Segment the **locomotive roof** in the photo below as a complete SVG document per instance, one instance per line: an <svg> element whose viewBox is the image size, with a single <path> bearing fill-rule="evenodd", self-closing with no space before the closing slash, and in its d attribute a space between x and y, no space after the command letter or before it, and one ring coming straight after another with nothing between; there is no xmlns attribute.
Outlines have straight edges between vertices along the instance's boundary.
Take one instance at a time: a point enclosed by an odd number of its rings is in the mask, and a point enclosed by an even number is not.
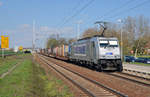
<svg viewBox="0 0 150 97"><path fill-rule="evenodd" d="M93 38L104 39L105 39L117 40L117 38L115 37L105 37L97 36L93 36L95 37L90 37L79 39L71 44L76 44L84 42Z"/></svg>
<svg viewBox="0 0 150 97"><path fill-rule="evenodd" d="M76 40L78 41L90 39L96 37L102 39L118 39L115 37L102 37L98 35L97 36L89 37L84 38Z"/></svg>

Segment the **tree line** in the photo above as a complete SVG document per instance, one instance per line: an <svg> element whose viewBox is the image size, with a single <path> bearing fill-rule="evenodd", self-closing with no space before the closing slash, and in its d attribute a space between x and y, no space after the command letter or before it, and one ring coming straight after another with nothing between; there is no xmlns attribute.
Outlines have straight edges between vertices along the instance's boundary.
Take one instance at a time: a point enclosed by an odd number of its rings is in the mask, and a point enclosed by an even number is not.
<svg viewBox="0 0 150 97"><path fill-rule="evenodd" d="M104 25L108 28L107 29L104 34L105 37L117 37L119 39L120 45L123 45L123 54L126 55L146 55L150 54L150 20L147 18L141 15L142 16L138 16L134 17L128 16L128 17L124 19L122 23L113 23L109 22L106 24ZM47 42L47 48L53 48L59 45L64 44L68 44L74 41L76 41L76 39L70 39L68 40L64 38L58 38L60 39L53 38L49 38ZM95 27L91 28L89 28L85 30L81 36L81 38L92 37L96 35L100 35L102 33L103 29L101 26L100 29L99 29ZM122 36L123 36L122 40L122 44L121 41L121 30L122 32Z"/></svg>

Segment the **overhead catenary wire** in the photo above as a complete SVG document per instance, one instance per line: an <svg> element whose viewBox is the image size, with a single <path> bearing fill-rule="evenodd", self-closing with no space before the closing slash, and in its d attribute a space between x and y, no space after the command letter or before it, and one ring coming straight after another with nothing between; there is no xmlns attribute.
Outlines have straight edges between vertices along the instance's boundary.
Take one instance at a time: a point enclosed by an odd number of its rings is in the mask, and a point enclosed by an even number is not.
<svg viewBox="0 0 150 97"><path fill-rule="evenodd" d="M112 14L113 11L113 13L125 7L130 4L134 1L137 1L135 0L128 0L128 1L124 3L118 7L116 7L112 9L111 8L108 12L107 10L106 13L105 13L101 16L99 18L99 15L97 19L102 20L104 16L108 16L108 15ZM93 21L92 19L91 22ZM87 25L86 23L85 25ZM94 20L94 22L95 22L95 21Z"/></svg>
<svg viewBox="0 0 150 97"><path fill-rule="evenodd" d="M85 0L79 0L73 8L71 8L71 10L67 13L70 14L74 11L78 11L76 10L80 7L81 3ZM56 25L58 26L59 25L68 18L70 17L68 16L67 16L63 17L63 19Z"/></svg>
<svg viewBox="0 0 150 97"><path fill-rule="evenodd" d="M141 3L129 8L130 9L123 10L125 11L119 11L117 14L113 15L109 15L113 13L112 12L114 13L114 11L117 11L121 9L134 1L136 0L130 0L126 2L122 5L113 9L112 9L104 14L104 15L99 18L100 19L104 17L104 16L108 16L109 18L113 18L123 14L129 11L131 11L139 7L144 5L145 4L150 1L150 0L147 0ZM62 23L60 26L60 28L67 23L73 18L76 16L91 4L94 0L90 0L87 4L84 5L86 6L84 6L74 14L67 19L63 22Z"/></svg>
<svg viewBox="0 0 150 97"><path fill-rule="evenodd" d="M67 19L63 22L62 23L60 26L60 28L65 24L67 23L73 18L79 14L91 4L93 4L91 3L95 1L96 0L91 0L87 3L81 8L72 15Z"/></svg>
<svg viewBox="0 0 150 97"><path fill-rule="evenodd" d="M130 9L127 9L123 11L118 12L118 13L108 18L113 18L121 15L127 12L131 11L144 5L148 3L150 3L150 0L147 0L134 6L129 8Z"/></svg>
<svg viewBox="0 0 150 97"><path fill-rule="evenodd" d="M129 8L122 11L122 10L117 13L113 15L110 15L113 11L114 14L115 10L116 9L118 8L111 9L111 10L107 12L102 16L98 19L101 20L102 20L102 19L105 15L106 17L105 16L105 20L107 16L107 18L113 18L121 15L125 13L133 10L144 5L145 4L149 3L150 0L147 0L134 6ZM132 2L128 1L122 5L122 7L120 6L119 5L118 9L119 10L124 7L123 6L123 5L127 6L125 5L130 3ZM135 0L131 0L133 1ZM110 14L109 13L110 11ZM117 11L117 10L116 10L116 11Z"/></svg>
<svg viewBox="0 0 150 97"><path fill-rule="evenodd" d="M114 14L114 12L119 10L125 7L131 3L137 0L128 0L128 1L118 7L116 7L110 10L105 13L104 12L104 16L103 14L100 18L104 18L103 17L108 15L112 13L113 12Z"/></svg>

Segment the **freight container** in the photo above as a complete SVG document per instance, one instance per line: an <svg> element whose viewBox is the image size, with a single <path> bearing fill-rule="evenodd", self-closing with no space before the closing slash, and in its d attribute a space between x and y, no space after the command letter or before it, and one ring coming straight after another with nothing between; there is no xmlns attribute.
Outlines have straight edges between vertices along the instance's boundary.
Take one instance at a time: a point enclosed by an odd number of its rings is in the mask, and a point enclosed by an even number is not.
<svg viewBox="0 0 150 97"><path fill-rule="evenodd" d="M68 45L61 45L59 46L54 48L53 51L53 52L56 57L64 58L68 58L68 49L69 51Z"/></svg>

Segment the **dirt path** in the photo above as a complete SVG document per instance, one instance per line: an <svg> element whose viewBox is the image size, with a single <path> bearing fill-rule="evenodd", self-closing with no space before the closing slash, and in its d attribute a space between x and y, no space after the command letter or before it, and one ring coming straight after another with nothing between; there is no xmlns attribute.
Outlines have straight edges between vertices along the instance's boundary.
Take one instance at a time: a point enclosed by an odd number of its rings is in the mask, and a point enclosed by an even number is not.
<svg viewBox="0 0 150 97"><path fill-rule="evenodd" d="M3 78L12 72L20 63L19 61L18 63L17 63L11 68L6 72L1 75L0 78L1 80Z"/></svg>

